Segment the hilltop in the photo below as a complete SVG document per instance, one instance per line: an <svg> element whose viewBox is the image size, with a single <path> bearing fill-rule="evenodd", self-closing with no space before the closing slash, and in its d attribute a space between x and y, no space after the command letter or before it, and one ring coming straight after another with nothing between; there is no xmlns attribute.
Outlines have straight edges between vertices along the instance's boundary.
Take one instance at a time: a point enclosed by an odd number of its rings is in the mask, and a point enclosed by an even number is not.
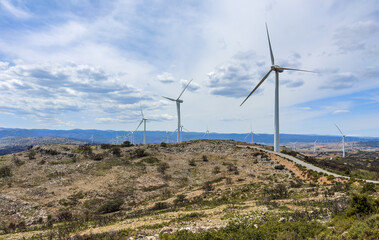
<svg viewBox="0 0 379 240"><path fill-rule="evenodd" d="M325 224L334 221L331 214L342 214L349 209L350 193L358 194L368 188L371 196L367 201L370 205L377 197L375 186L357 182L340 179L310 171L285 158L270 154L258 149L253 145L235 141L205 140L199 140L178 144L158 144L131 146L127 143L120 145L103 144L94 146L65 144L55 145L36 145L24 152L2 156L0 162L0 238L11 239L39 237L86 239L96 238L125 239L133 237L156 239L160 237L170 239L193 239L203 233L222 234L233 226L239 226L232 232L238 235L241 228L250 231L270 231L273 239L281 236L283 240L292 236L293 239L313 237L317 235L321 238L330 234ZM371 204L369 215L376 211L376 204ZM284 228L273 231L268 229L271 225ZM347 234L353 234L346 225ZM309 228L306 234L301 228ZM341 234L340 229L333 234Z"/></svg>

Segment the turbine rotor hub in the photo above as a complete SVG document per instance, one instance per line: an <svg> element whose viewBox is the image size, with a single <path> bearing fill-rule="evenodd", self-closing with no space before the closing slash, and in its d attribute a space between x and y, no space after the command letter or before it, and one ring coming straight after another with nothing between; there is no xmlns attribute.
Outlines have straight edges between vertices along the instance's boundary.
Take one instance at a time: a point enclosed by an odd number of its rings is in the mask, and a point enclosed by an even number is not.
<svg viewBox="0 0 379 240"><path fill-rule="evenodd" d="M277 72L283 72L283 71L282 67L281 67L277 65L273 65L272 64L271 69Z"/></svg>

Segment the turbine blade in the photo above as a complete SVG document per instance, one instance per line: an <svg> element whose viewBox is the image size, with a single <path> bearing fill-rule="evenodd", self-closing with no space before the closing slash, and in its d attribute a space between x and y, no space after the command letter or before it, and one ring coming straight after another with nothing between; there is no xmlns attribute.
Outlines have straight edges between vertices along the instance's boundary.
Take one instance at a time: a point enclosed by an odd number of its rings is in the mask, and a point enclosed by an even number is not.
<svg viewBox="0 0 379 240"><path fill-rule="evenodd" d="M250 133L246 135L244 139L246 139L250 134Z"/></svg>
<svg viewBox="0 0 379 240"><path fill-rule="evenodd" d="M142 119L138 126L134 132L136 132L142 123L143 121Z"/></svg>
<svg viewBox="0 0 379 240"><path fill-rule="evenodd" d="M144 116L141 104L140 102L140 107L142 118L144 118Z"/></svg>
<svg viewBox="0 0 379 240"><path fill-rule="evenodd" d="M270 50L271 62L273 66L274 64L274 57L271 44L269 35L267 23L266 24L266 29L269 45Z"/></svg>
<svg viewBox="0 0 379 240"><path fill-rule="evenodd" d="M192 81L194 79L191 79L187 85L185 87L177 99L178 101L182 95Z"/></svg>
<svg viewBox="0 0 379 240"><path fill-rule="evenodd" d="M279 68L283 70L287 70L300 71L307 72L316 73L313 71L299 69L290 68L281 67Z"/></svg>
<svg viewBox="0 0 379 240"><path fill-rule="evenodd" d="M342 135L343 135L343 133L339 127L338 127L336 123L335 125Z"/></svg>
<svg viewBox="0 0 379 240"><path fill-rule="evenodd" d="M255 91L264 81L269 75L272 71L272 68L262 79L258 84L253 90L245 99L241 104L240 106L242 106L244 103Z"/></svg>
<svg viewBox="0 0 379 240"><path fill-rule="evenodd" d="M176 99L170 98L163 96L162 97L171 101L176 101Z"/></svg>

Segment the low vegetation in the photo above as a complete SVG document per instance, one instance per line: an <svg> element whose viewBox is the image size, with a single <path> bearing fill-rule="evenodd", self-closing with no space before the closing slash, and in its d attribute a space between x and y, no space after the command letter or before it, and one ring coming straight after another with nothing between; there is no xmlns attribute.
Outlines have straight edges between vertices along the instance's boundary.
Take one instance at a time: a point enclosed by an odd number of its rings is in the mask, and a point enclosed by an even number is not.
<svg viewBox="0 0 379 240"><path fill-rule="evenodd" d="M132 238L169 239L379 239L379 212L378 185L371 183L341 179L310 171L293 163L283 163L260 150L246 148L233 141L206 140L182 143L134 146L127 142L122 144L84 145L33 146L28 151L13 155L4 156L0 162L0 239L22 238L27 239L125 239ZM33 150L34 160L28 157ZM15 158L24 163L17 165Z"/></svg>

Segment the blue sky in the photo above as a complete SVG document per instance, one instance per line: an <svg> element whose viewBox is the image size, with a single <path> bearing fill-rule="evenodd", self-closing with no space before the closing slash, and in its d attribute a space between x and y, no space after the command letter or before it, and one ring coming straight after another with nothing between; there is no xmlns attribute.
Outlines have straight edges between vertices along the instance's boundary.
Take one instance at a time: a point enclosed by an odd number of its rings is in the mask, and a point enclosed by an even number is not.
<svg viewBox="0 0 379 240"><path fill-rule="evenodd" d="M375 0L355 1L332 0L328 1L254 1L244 0L162 1L158 0L144 1L44 1L0 0L0 119L1 127L67 129L77 128L92 129L134 130L141 118L139 108L141 104L147 118L155 119L148 123L148 130L176 130L176 108L174 103L167 101L160 96L176 98L185 84L192 78L193 82L183 96L182 113L183 126L192 131L205 131L207 127L213 132L249 132L251 127L258 133L273 133L274 82L272 74L243 106L239 105L270 68L269 52L264 22L268 23L275 59L278 65L312 70L318 73L285 72L280 75L280 127L282 133L338 135L334 123L338 124L346 135L379 137L379 6Z"/></svg>

